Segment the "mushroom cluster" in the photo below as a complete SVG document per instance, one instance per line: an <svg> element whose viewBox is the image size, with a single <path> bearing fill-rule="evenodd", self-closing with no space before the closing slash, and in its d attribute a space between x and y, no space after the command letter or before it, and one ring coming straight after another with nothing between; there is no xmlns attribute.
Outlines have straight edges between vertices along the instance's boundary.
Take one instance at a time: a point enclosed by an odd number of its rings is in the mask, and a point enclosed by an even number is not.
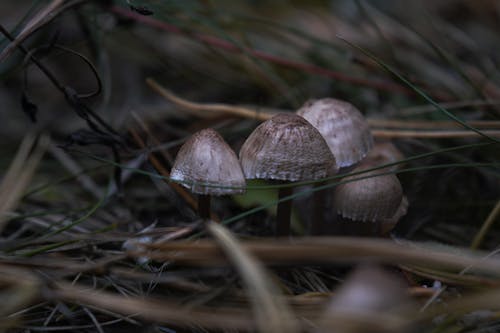
<svg viewBox="0 0 500 333"><path fill-rule="evenodd" d="M356 172L366 170L383 164L396 162L403 157L391 143L383 143L377 144L372 152L374 142L367 122L359 110L347 102L331 98L307 101L297 112L319 130L325 139L335 158L340 169L339 174L345 173L352 170ZM333 188L333 198L331 206L341 216L341 222L347 223L356 234L363 233L370 235L388 233L405 213L408 205L398 178L393 174L378 175L385 172L397 170L394 166L390 169L363 173L359 175L342 179L342 184ZM322 219L322 211L315 211L315 219L311 222L313 233L317 234L321 231ZM319 208L318 202L322 197L314 201Z"/></svg>
<svg viewBox="0 0 500 333"><path fill-rule="evenodd" d="M294 182L303 181L317 181L316 184L322 184L320 180L355 169L363 160L370 161L359 166L357 170L363 170L385 159L385 155L380 153L374 157L366 158L374 144L368 124L361 113L350 103L331 98L307 101L296 113L284 113L278 114L258 126L245 141L239 153L239 159L219 134L211 129L206 129L194 134L180 149L171 172L171 178L181 183L199 196L198 208L200 216L204 219L210 218L210 196L238 194L245 192L245 179L263 179L281 184L277 212L276 234L282 236L290 235L290 217ZM333 192L333 206L337 213L344 218L363 222L375 222L373 228L387 232L406 211L407 202L403 195L401 184L393 174L377 175L373 177L373 173L365 173L361 179L345 178L342 185L337 186ZM325 198L316 188L314 197L315 205L310 224L312 234L319 234L322 229Z"/></svg>

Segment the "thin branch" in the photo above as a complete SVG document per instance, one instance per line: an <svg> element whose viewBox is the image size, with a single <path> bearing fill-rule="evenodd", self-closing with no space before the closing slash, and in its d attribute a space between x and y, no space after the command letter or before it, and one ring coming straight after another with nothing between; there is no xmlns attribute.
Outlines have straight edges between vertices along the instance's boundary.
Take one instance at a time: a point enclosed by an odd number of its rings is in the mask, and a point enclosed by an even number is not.
<svg viewBox="0 0 500 333"><path fill-rule="evenodd" d="M437 139L456 138L479 138L483 136L479 133L466 130L431 130L427 131L423 130L378 130L374 129L376 130L372 130L372 135L377 138L429 138ZM500 130L483 130L482 133L491 137L500 137Z"/></svg>
<svg viewBox="0 0 500 333"><path fill-rule="evenodd" d="M227 114L233 115L241 117L264 121L269 119L275 114L268 112L264 112L243 107L224 104L205 104L192 102L182 98L162 86L153 79L147 77L146 83L156 92L166 99L180 107L189 111L193 111L196 115L204 117L213 116L213 115Z"/></svg>
<svg viewBox="0 0 500 333"><path fill-rule="evenodd" d="M472 242L471 247L473 249L478 249L485 237L487 233L495 222L496 220L498 223L498 217L500 214L500 199L499 199L494 207L483 224L481 228L474 238Z"/></svg>
<svg viewBox="0 0 500 333"><path fill-rule="evenodd" d="M380 138L458 138L481 137L478 133L467 130L446 130L442 128L461 128L460 124L453 122L412 122L392 120L368 119L368 123L373 127L421 128L431 130L414 130L372 129L372 136ZM269 119L279 112L276 109L271 112L266 109L258 110L240 106L236 106L218 103L219 104L198 103L187 100L176 95L171 91L165 88L151 78L147 78L146 83L156 92L166 99L179 107L189 111L198 116L205 117L213 116L214 113L218 115L223 114L264 121ZM500 122L496 121L472 121L467 123L478 128L500 128ZM494 130L484 130L483 133L493 137L500 137L500 129ZM288 110L279 110L282 112L291 112Z"/></svg>
<svg viewBox="0 0 500 333"><path fill-rule="evenodd" d="M64 5L65 0L54 0L43 9L34 17L26 24L24 28L15 39L11 39L11 43L0 53L0 63L2 63L15 49L20 47L22 42L30 36L36 31L42 27L50 22L63 12L69 8L84 2L85 0L76 0Z"/></svg>
<svg viewBox="0 0 500 333"><path fill-rule="evenodd" d="M367 119L371 127L397 128L402 129L434 129L457 128L464 128L460 124L450 121L420 121L406 120L384 119ZM486 120L480 120L476 121L471 121L465 122L468 124L477 128L482 129L496 129L500 130L500 121Z"/></svg>

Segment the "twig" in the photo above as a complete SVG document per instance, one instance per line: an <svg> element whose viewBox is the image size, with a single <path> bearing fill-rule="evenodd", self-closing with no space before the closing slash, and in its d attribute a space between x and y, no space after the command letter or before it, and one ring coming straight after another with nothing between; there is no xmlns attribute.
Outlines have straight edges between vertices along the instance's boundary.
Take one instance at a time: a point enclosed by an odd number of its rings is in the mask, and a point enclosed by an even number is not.
<svg viewBox="0 0 500 333"><path fill-rule="evenodd" d="M246 286L247 294L251 301L256 322L259 332L297 332L301 331L287 304L282 300L282 296L263 266L247 251L242 247L238 241L227 228L220 224L209 221L207 225L208 230L222 249L226 256L238 270Z"/></svg>
<svg viewBox="0 0 500 333"><path fill-rule="evenodd" d="M499 199L494 207L483 224L481 228L474 238L471 245L471 249L477 249L479 248L487 233L494 223L494 222L498 222L498 217L500 214L500 199Z"/></svg>
<svg viewBox="0 0 500 333"><path fill-rule="evenodd" d="M41 26L41 23L45 20L47 23L47 19L51 13L64 3L64 0L54 0L50 3L30 20L16 38L4 49L0 55L0 63L4 61L13 51L15 49L28 37L37 29ZM53 18L56 16L52 16L52 20Z"/></svg>
<svg viewBox="0 0 500 333"><path fill-rule="evenodd" d="M343 262L365 261L370 260L380 262L423 265L445 269L461 270L471 265L475 270L500 276L500 261L491 259L484 259L473 254L462 253L459 255L435 249L424 244L400 241L401 245L389 240L373 239L358 237L305 237L292 240L278 239L254 241L242 241L241 244L244 248L266 264L327 264ZM214 242L207 240L197 240L197 242L181 241L159 244L144 245L144 247L155 251L132 253L128 254L135 256L147 255L156 260L173 260L187 264L197 264L206 266L227 264Z"/></svg>
<svg viewBox="0 0 500 333"><path fill-rule="evenodd" d="M24 190L28 184L49 143L49 138L43 135L37 143L34 136L28 134L24 139L15 157L0 184L0 234L8 220L6 213L15 207L22 196Z"/></svg>
<svg viewBox="0 0 500 333"><path fill-rule="evenodd" d="M457 131L445 130L441 131L437 130L432 131L402 130L372 130L372 136L379 138L431 138L435 139L458 138L478 138L483 136L479 133L466 130L455 130ZM500 130L483 130L482 133L491 137L500 137Z"/></svg>
<svg viewBox="0 0 500 333"><path fill-rule="evenodd" d="M176 183L171 183L170 185L186 202L191 208L196 209L197 207L197 201L181 186ZM161 175L165 177L169 177L170 173L168 171L153 154L149 154L148 157L149 160L154 167ZM142 149L146 149L146 144L139 135L134 129L130 128L129 132L132 136L134 140Z"/></svg>
<svg viewBox="0 0 500 333"><path fill-rule="evenodd" d="M455 101L452 102L440 103L442 107L448 109L448 110L453 109L468 107L489 106L493 106L500 105L500 100L484 100L479 100ZM423 105L408 107L401 109L401 115L410 115L422 113L431 112L437 111L435 106L426 104L427 105Z"/></svg>
<svg viewBox="0 0 500 333"><path fill-rule="evenodd" d="M71 88L60 83L52 72L26 49L21 44L17 44L17 48L23 52L49 79L52 83L65 97L68 102L78 115L85 120L91 129L100 133L100 131L94 122L87 116L89 115L100 125L110 133L116 136L120 135L98 115L79 100L79 96ZM0 32L10 40L14 42L15 38L0 24ZM83 57L88 65L90 62L86 60L86 58L80 55L81 59ZM91 65L94 74L97 74L93 68Z"/></svg>
<svg viewBox="0 0 500 333"><path fill-rule="evenodd" d="M232 115L240 117L264 121L269 119L279 112L261 111L239 106L235 106L224 104L208 104L192 102L178 96L162 86L152 78L147 78L146 83L156 92L169 101L186 110L194 112L197 116L209 116L214 113ZM372 129L372 136L380 138L458 138L481 137L478 133L466 130L431 130L427 131L421 130L394 130ZM407 122L396 120L390 120L368 119L369 124L373 127L377 126L384 127L423 128L427 129L447 127L448 128L463 127L459 124L454 122ZM496 121L476 121L467 123L473 126L477 126L477 128L500 128L500 122ZM486 130L482 133L495 137L500 137L500 130ZM282 112L291 112L286 110L282 110ZM199 114L204 111L206 114Z"/></svg>
<svg viewBox="0 0 500 333"><path fill-rule="evenodd" d="M255 324L251 317L248 315L248 311L226 308L200 307L187 309L175 303L150 299L132 298L120 296L101 290L94 290L81 286L74 286L68 283L59 282L52 291L52 296L57 299L91 305L97 308L102 308L125 315L129 315L139 317L150 321L163 322L185 326L198 325L207 328L252 331Z"/></svg>
<svg viewBox="0 0 500 333"><path fill-rule="evenodd" d="M460 124L450 121L419 121L405 120L383 119L372 119L368 118L367 120L371 127L395 128L404 129L435 129L458 128L463 128ZM495 129L500 130L500 121L486 120L481 120L477 121L471 121L465 122L468 124L477 128L482 129Z"/></svg>
<svg viewBox="0 0 500 333"><path fill-rule="evenodd" d="M0 64L13 52L13 50L20 47L22 42L28 38L32 34L43 26L47 24L57 17L61 13L65 11L66 9L84 2L85 0L76 0L64 5L65 0L54 0L43 9L34 17L28 22L24 28L15 39L11 39L11 43L0 54Z"/></svg>
<svg viewBox="0 0 500 333"><path fill-rule="evenodd" d="M229 114L241 117L264 121L271 118L274 114L267 112L262 112L243 107L221 104L206 104L191 102L176 95L172 92L159 84L153 79L147 77L146 83L156 92L166 99L175 104L187 110L196 112L199 116L201 112L211 112L204 116L209 116L216 112L217 116L221 113L225 114Z"/></svg>
<svg viewBox="0 0 500 333"><path fill-rule="evenodd" d="M103 195L102 189L95 183L91 177L84 173L82 168L78 165L76 161L74 160L67 154L61 149L53 145L49 146L49 151L52 156L61 163L61 165L73 175L76 176L76 180L79 181L83 188L90 193L96 198L100 199Z"/></svg>
<svg viewBox="0 0 500 333"><path fill-rule="evenodd" d="M134 119L137 123L153 142L156 146L160 146L161 144L159 140L157 138L151 131L147 123L142 120L135 112L130 113ZM165 160L172 164L174 160L168 150L164 149L161 149L157 151L162 155Z"/></svg>
<svg viewBox="0 0 500 333"><path fill-rule="evenodd" d="M83 307L83 311L88 315L92 322L94 324L97 331L97 332L102 333L104 333L104 331L101 326L97 319L93 314L87 307Z"/></svg>

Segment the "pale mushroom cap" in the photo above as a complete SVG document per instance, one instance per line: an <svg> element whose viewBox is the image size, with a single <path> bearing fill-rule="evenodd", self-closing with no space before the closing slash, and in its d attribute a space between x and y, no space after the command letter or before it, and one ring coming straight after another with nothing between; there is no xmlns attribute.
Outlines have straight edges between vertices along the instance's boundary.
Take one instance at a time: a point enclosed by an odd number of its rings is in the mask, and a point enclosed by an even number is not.
<svg viewBox="0 0 500 333"><path fill-rule="evenodd" d="M406 290L406 285L402 279L395 275L386 271L379 267L370 265L365 265L358 268L348 276L342 286L335 291L331 301L319 320L318 333L375 332L407 332L407 316L415 312L416 307Z"/></svg>
<svg viewBox="0 0 500 333"><path fill-rule="evenodd" d="M398 211L403 199L403 189L397 177L393 174L386 174L349 182L337 186L334 191L333 205L339 214L344 217L356 221L382 221L393 217ZM377 170L342 179L344 180L367 177L381 172Z"/></svg>
<svg viewBox="0 0 500 333"><path fill-rule="evenodd" d="M244 192L246 183L242 170L237 157L235 153L218 133L211 129L204 129L192 135L184 144L179 151L171 171L170 179L182 182L183 186L188 188L194 193L212 195L220 195L239 194Z"/></svg>
<svg viewBox="0 0 500 333"><path fill-rule="evenodd" d="M409 302L410 300L407 294L403 280L377 266L369 264L364 264L353 271L342 285L335 293L329 305L329 310L334 312L337 310L348 310L361 312L367 310L376 312L393 311L401 310L400 306Z"/></svg>
<svg viewBox="0 0 500 333"><path fill-rule="evenodd" d="M341 168L349 167L355 164L364 158L373 146L373 139L367 122L359 110L351 104L347 102L331 98L323 98L325 99L311 100L305 103L296 113L303 117L316 127L323 136L336 159L337 165Z"/></svg>
<svg viewBox="0 0 500 333"><path fill-rule="evenodd" d="M284 113L277 115L259 125L246 140L241 149L239 154L243 172L248 179L272 179L289 181L312 180L328 177L336 173L337 169L335 159L321 134L309 123L303 118L297 115Z"/></svg>

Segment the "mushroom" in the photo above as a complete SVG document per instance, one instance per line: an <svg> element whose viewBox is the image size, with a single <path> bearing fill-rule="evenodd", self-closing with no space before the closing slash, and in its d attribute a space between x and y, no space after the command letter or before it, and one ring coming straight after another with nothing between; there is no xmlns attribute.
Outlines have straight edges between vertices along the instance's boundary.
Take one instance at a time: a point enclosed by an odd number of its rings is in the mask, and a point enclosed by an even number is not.
<svg viewBox="0 0 500 333"><path fill-rule="evenodd" d="M259 125L245 141L239 155L242 168L246 178L251 179L260 179L277 180L285 182L291 182L321 179L333 175L337 170L335 159L319 131L303 118L297 115L284 113L275 116ZM290 228L291 200L278 202L277 213L277 235L289 235ZM294 193L292 187L280 187L279 194L280 200Z"/></svg>
<svg viewBox="0 0 500 333"><path fill-rule="evenodd" d="M377 142L376 140L372 149L361 163L367 165L376 166L398 162L405 158L402 152L390 141L385 141ZM401 164L396 164L383 169L378 170L395 171L400 169L403 167L403 163L399 163Z"/></svg>
<svg viewBox="0 0 500 333"><path fill-rule="evenodd" d="M367 122L359 110L349 103L341 100L330 98L319 99L307 101L296 113L303 117L319 130L323 136L334 156L341 173L350 168L363 159L369 152L373 145L373 139Z"/></svg>
<svg viewBox="0 0 500 333"><path fill-rule="evenodd" d="M369 228L368 233L378 232L382 235L387 234L396 224L400 218L406 214L408 203L406 198L403 194L403 190L401 184L398 179L394 174L384 174L380 175L381 170L376 170L356 175L343 178L342 181L348 181L339 185L334 189L333 200L333 205L339 215L344 218L341 222L350 224L354 221ZM365 164L355 169L355 172L360 171L367 167Z"/></svg>
<svg viewBox="0 0 500 333"><path fill-rule="evenodd" d="M410 322L411 315L415 309L415 305L407 294L405 281L396 275L372 264L365 264L355 269L346 279L342 286L336 290L326 309L320 318L318 333L328 332L347 333L374 332L398 332L407 331L407 326Z"/></svg>
<svg viewBox="0 0 500 333"><path fill-rule="evenodd" d="M349 103L344 101L332 98L322 98L324 99L308 100L296 113L303 117L319 130L325 139L336 160L339 169L339 173L344 173L350 170L367 155L373 145L373 139L367 122L359 110ZM324 218L325 196L327 191L315 191L314 200L313 217L311 223L311 234L322 234L324 227ZM323 185L318 182L317 187Z"/></svg>
<svg viewBox="0 0 500 333"><path fill-rule="evenodd" d="M184 187L188 188L194 193L198 194L198 210L200 217L207 220L210 216L210 195L220 196L223 195L240 194L244 192L246 183L242 170L237 157L235 153L218 133L211 129L204 129L192 135L183 145L180 149L176 157L170 176L172 180L179 181Z"/></svg>

